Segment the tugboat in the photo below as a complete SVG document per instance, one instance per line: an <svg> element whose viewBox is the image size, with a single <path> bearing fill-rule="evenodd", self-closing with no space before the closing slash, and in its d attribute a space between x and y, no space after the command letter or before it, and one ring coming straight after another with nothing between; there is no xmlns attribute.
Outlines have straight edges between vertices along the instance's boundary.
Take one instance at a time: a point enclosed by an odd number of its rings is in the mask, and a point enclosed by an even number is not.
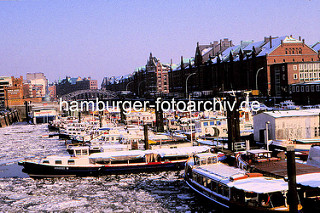
<svg viewBox="0 0 320 213"><path fill-rule="evenodd" d="M245 170L230 166L219 161L217 154L205 153L195 155L187 161L185 168L185 180L188 186L197 193L216 204L229 209L243 209L247 211L258 212L289 212L289 207L287 201L288 183L281 179L265 177L260 173L250 173ZM301 210L302 208L301 204L299 204L297 209Z"/></svg>

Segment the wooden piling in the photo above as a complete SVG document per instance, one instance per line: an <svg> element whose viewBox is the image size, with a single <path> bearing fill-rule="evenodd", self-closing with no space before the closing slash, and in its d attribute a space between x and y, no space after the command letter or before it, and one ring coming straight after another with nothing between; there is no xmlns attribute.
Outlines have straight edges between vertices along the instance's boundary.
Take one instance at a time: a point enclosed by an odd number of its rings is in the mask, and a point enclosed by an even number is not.
<svg viewBox="0 0 320 213"><path fill-rule="evenodd" d="M297 213L298 211L298 199L297 195L296 176L296 172L295 155L295 151L294 146L287 146L287 162L288 186L289 189L288 192L288 197L289 211L292 212Z"/></svg>

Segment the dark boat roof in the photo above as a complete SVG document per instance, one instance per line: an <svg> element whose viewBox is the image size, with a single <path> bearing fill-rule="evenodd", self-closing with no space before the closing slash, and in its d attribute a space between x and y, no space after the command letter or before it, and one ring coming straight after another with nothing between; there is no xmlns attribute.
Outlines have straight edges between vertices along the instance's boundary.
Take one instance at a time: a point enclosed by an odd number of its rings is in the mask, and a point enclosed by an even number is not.
<svg viewBox="0 0 320 213"><path fill-rule="evenodd" d="M259 163L251 164L254 168L258 170L259 172L268 174L273 176L282 177L282 178L287 177L287 161L283 160L279 160L281 161L271 161ZM296 175L300 175L305 174L320 172L320 168L305 164L297 163L296 164Z"/></svg>

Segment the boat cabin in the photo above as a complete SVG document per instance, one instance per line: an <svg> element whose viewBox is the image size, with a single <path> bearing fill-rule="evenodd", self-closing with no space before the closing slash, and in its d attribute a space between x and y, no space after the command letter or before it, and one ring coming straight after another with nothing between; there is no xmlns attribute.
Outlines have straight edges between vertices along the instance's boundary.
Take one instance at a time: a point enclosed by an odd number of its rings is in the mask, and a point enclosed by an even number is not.
<svg viewBox="0 0 320 213"><path fill-rule="evenodd" d="M58 169L60 166L74 166L85 165L89 164L89 162L88 158L83 158L64 156L48 156L48 157L41 159L40 164L56 165Z"/></svg>
<svg viewBox="0 0 320 213"><path fill-rule="evenodd" d="M246 153L245 160L250 163L254 162L257 163L271 161L280 160L280 158L274 157L272 157L272 151L270 151L262 149L253 149L255 150L250 150L246 151Z"/></svg>
<svg viewBox="0 0 320 213"><path fill-rule="evenodd" d="M200 166L211 164L217 163L218 161L218 154L208 153L200 153L202 154L198 154L194 156L194 159L195 165Z"/></svg>

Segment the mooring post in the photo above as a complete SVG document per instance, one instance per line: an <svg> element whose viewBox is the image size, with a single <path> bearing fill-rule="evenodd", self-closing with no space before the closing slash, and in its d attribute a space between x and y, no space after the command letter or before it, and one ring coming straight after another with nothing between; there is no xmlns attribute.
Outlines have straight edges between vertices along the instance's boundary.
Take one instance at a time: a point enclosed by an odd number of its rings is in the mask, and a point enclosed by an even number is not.
<svg viewBox="0 0 320 213"><path fill-rule="evenodd" d="M144 138L145 146L145 150L148 150L149 149L148 134L148 127L145 123L144 128Z"/></svg>
<svg viewBox="0 0 320 213"><path fill-rule="evenodd" d="M26 117L26 122L29 123L29 119L28 114L29 114L28 103L29 102L25 101L25 105Z"/></svg>
<svg viewBox="0 0 320 213"><path fill-rule="evenodd" d="M287 152L287 168L288 182L288 186L289 190L288 193L288 197L289 211L295 213L299 212L298 211L298 201L296 183L296 173L295 154L295 150L294 146L290 145L292 146L287 146L286 150Z"/></svg>

